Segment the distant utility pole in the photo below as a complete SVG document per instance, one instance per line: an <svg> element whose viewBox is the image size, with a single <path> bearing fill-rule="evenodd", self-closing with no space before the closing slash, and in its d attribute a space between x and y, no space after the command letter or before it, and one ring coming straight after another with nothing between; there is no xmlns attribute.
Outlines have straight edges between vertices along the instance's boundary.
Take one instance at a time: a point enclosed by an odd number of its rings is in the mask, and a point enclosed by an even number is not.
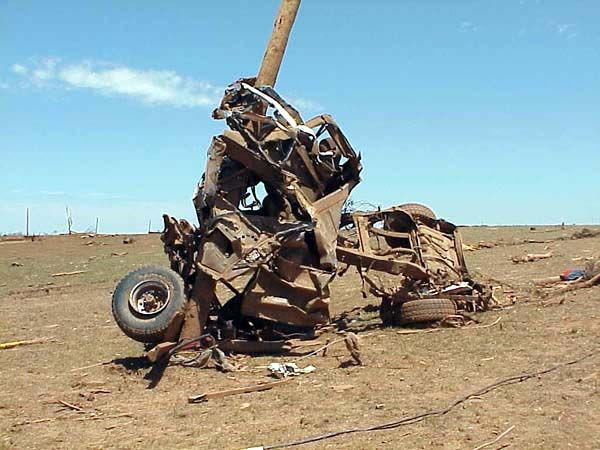
<svg viewBox="0 0 600 450"><path fill-rule="evenodd" d="M29 235L29 225L30 219L29 212L29 208L26 208L26 237L30 236Z"/></svg>
<svg viewBox="0 0 600 450"><path fill-rule="evenodd" d="M71 235L72 233L72 214L70 209L67 205L66 209L67 223L68 230L68 234Z"/></svg>
<svg viewBox="0 0 600 450"><path fill-rule="evenodd" d="M151 232L151 225L152 223L150 218L148 228L148 234L152 233Z"/></svg>
<svg viewBox="0 0 600 450"><path fill-rule="evenodd" d="M97 217L96 216L95 232L95 234L98 234L98 232L99 218Z"/></svg>

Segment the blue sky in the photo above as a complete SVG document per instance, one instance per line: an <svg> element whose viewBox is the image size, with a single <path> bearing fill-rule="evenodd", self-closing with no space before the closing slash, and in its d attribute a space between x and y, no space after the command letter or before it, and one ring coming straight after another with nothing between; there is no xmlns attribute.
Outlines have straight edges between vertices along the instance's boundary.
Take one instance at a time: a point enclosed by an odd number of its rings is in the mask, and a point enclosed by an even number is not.
<svg viewBox="0 0 600 450"><path fill-rule="evenodd" d="M449 220L463 224L598 223L600 212L595 206L600 187L600 1L414 0L410 1L303 0L276 88L308 117L321 112L332 113L364 160L363 181L355 191L353 199L385 206L414 201L428 204ZM24 231L25 208L30 207L32 232L65 231L65 206L71 207L75 230L91 229L98 216L102 232L145 232L150 219L158 230L162 212L194 220L191 196L204 168L205 154L212 135L219 133L225 124L209 117L223 87L240 77L256 75L278 6L278 0L210 2L108 1L99 2L3 0L0 4L0 233Z"/></svg>

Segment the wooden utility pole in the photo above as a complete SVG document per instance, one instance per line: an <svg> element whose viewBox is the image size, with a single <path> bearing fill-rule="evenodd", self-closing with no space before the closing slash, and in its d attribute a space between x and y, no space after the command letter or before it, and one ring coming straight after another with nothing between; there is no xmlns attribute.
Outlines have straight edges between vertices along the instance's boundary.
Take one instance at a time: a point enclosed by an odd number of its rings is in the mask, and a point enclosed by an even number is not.
<svg viewBox="0 0 600 450"><path fill-rule="evenodd" d="M71 235L72 233L72 216L70 208L67 205L66 209L67 223L68 230L68 234Z"/></svg>
<svg viewBox="0 0 600 450"><path fill-rule="evenodd" d="M273 31L265 52L259 71L256 82L256 86L269 86L274 87L287 45L290 33L296 17L300 4L300 0L282 0L278 13L273 26Z"/></svg>
<svg viewBox="0 0 600 450"><path fill-rule="evenodd" d="M26 208L26 237L30 236L29 235L29 225L30 219L29 212L29 208Z"/></svg>
<svg viewBox="0 0 600 450"><path fill-rule="evenodd" d="M283 58L291 30L300 5L300 0L281 0L281 4L273 26L272 34L266 48L256 81L254 86L269 86L274 87ZM191 298L186 308L179 340L197 337L203 332L213 299L216 282L209 276L199 272L190 296Z"/></svg>

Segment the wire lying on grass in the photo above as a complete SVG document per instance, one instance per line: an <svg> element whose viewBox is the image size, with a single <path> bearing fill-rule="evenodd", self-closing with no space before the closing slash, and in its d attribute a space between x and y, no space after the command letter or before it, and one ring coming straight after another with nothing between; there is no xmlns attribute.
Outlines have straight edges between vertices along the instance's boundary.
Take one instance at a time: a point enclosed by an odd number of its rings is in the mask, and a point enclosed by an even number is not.
<svg viewBox="0 0 600 450"><path fill-rule="evenodd" d="M269 450L297 446L324 440L343 435L354 433L375 431L393 429L419 422L427 418L441 416L446 414L472 397L481 396L501 387L513 384L521 383L528 380L560 369L567 366L573 365L600 354L600 350L596 350L577 358L564 362L536 371L512 376L500 379L493 383L483 387L456 400L451 404L446 407L427 411L395 420L370 426L345 429L281 444L268 445L260 447L253 447L253 449Z"/></svg>

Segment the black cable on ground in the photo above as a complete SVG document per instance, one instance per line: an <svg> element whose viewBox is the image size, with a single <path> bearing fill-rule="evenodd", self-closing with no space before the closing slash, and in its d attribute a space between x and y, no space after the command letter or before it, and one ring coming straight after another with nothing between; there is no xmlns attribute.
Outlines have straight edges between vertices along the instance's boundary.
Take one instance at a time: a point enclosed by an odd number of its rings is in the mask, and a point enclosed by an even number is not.
<svg viewBox="0 0 600 450"><path fill-rule="evenodd" d="M504 386L520 383L539 376L555 371L564 367L576 364L599 354L600 350L596 350L581 357L533 372L521 374L503 378L489 385L483 387L458 399L448 406L440 409L431 410L421 413L387 422L366 427L359 427L341 430L285 443L269 445L257 448L268 450L278 449L302 445L324 440L343 435L362 432L366 432L393 429L418 422L427 418L441 416L446 414L470 398L483 395Z"/></svg>

